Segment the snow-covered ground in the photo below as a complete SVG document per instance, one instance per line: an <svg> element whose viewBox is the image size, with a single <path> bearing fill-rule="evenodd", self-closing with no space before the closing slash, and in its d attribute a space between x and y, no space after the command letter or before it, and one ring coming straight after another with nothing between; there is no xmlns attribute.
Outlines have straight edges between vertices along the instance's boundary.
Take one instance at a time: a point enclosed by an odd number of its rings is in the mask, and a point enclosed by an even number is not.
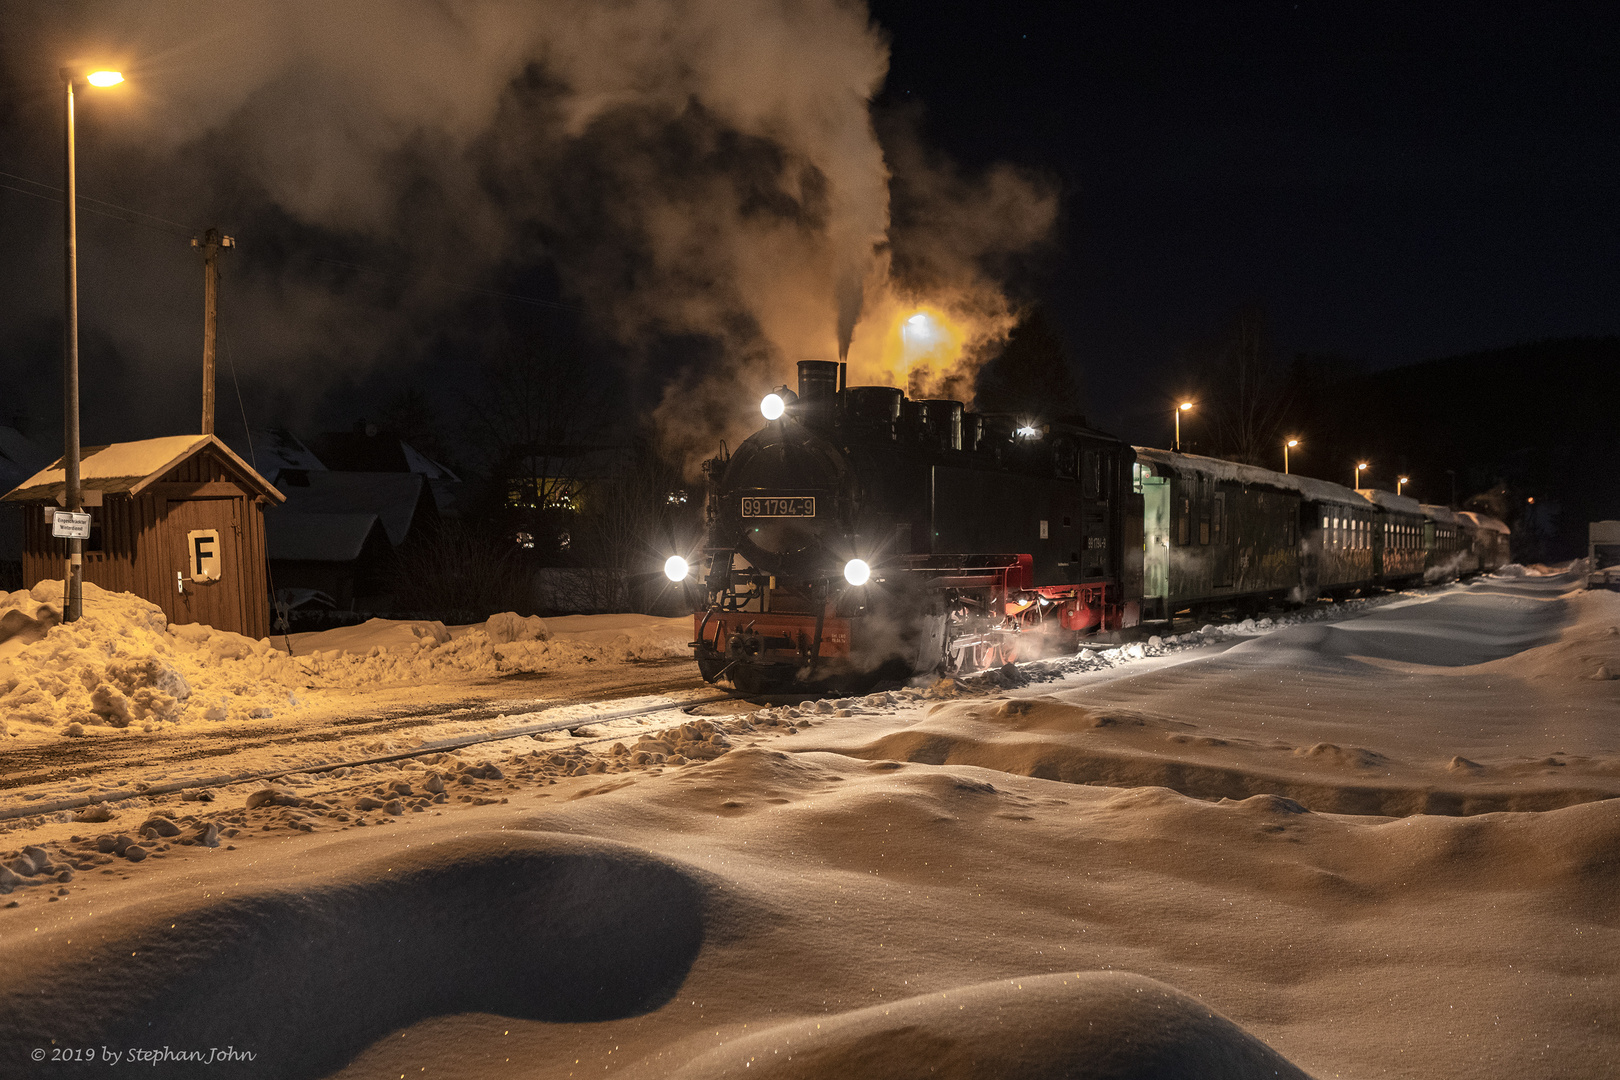
<svg viewBox="0 0 1620 1080"><path fill-rule="evenodd" d="M130 800L12 820L0 918L0 1074L36 1075L27 1057L41 1050L253 1052L255 1061L77 1066L102 1075L429 1076L1043 1076L1600 1077L1620 1073L1614 1002L1620 994L1620 679L1620 594L1573 592L1569 577L1507 576L1368 603L1342 617L1210 631L1025 669L1025 677L786 707L721 702L594 723L588 717L703 698L695 689L585 706L548 701L466 721L464 735L563 716L576 726L409 759ZM604 653L589 662L602 680L631 666ZM55 781L27 789L48 804L76 785ZM376 662L363 638L341 655Z"/></svg>
<svg viewBox="0 0 1620 1080"><path fill-rule="evenodd" d="M30 743L67 737L194 732L227 721L264 721L272 733L278 720L329 720L385 700L412 701L481 682L574 669L589 663L669 660L689 656L690 619L632 615L574 616L550 620L505 614L476 625L448 628L439 622L374 620L355 626L257 641L197 624L169 626L158 606L127 593L112 593L86 583L82 620L60 624L62 582L45 580L29 591L0 595L0 737Z"/></svg>

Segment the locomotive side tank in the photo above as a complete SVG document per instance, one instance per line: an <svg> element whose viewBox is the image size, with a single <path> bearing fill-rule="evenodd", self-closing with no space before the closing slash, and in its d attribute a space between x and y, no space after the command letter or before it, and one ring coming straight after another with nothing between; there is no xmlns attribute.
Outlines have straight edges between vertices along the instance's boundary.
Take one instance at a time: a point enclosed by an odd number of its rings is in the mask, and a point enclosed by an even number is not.
<svg viewBox="0 0 1620 1080"><path fill-rule="evenodd" d="M802 361L797 394L782 386L761 406L768 422L730 455L707 462L709 524L704 609L694 614L696 656L704 676L753 691L781 688L853 688L934 669L952 670L998 663L1122 625L1135 614L1126 609L1127 536L1130 448L1079 423L1031 424L1014 417L968 413L959 401L909 400L896 387L843 387L841 364Z"/></svg>

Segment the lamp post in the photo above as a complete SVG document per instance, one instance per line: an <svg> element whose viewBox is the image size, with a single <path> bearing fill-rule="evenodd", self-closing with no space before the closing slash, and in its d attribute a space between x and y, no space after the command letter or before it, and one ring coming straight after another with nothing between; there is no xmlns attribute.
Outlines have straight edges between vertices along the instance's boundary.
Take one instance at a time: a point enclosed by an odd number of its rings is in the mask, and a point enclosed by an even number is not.
<svg viewBox="0 0 1620 1080"><path fill-rule="evenodd" d="M64 439L65 509L78 514L83 510L80 459L76 227L75 98L74 86L77 80L98 87L116 86L124 80L120 73L108 71L78 72L71 68L61 68L65 93L65 277L64 402ZM81 539L70 538L63 621L77 621L82 615L83 546Z"/></svg>
<svg viewBox="0 0 1620 1080"><path fill-rule="evenodd" d="M1286 476L1289 472L1289 449L1300 445L1300 441L1296 439L1289 439L1284 444L1284 471Z"/></svg>
<svg viewBox="0 0 1620 1080"><path fill-rule="evenodd" d="M1356 464L1353 476L1353 489L1360 489L1361 484L1360 477L1361 472L1365 470L1369 467L1369 463L1364 462L1360 462Z"/></svg>
<svg viewBox="0 0 1620 1080"><path fill-rule="evenodd" d="M1181 402L1173 413L1175 422L1174 450L1180 453L1180 417L1182 412L1191 410L1193 407L1193 402Z"/></svg>
<svg viewBox="0 0 1620 1080"><path fill-rule="evenodd" d="M1409 477L1405 476L1399 476L1397 482L1397 495L1402 494L1402 489L1406 483L1410 482Z"/></svg>

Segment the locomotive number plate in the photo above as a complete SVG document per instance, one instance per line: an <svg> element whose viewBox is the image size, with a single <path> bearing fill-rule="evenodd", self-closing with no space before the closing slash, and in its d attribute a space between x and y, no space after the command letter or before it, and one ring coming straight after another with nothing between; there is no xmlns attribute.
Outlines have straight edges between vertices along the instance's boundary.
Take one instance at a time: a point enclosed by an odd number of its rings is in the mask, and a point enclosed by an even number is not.
<svg viewBox="0 0 1620 1080"><path fill-rule="evenodd" d="M778 518L782 517L811 518L816 517L814 497L743 497L741 501L741 516L745 518Z"/></svg>

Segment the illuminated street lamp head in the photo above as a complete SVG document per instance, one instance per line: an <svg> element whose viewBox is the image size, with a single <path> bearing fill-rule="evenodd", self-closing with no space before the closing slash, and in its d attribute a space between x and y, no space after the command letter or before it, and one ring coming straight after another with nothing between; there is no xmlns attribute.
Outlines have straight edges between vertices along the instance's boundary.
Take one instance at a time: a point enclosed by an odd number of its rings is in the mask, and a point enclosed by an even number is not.
<svg viewBox="0 0 1620 1080"><path fill-rule="evenodd" d="M107 70L98 70L88 73L86 80L90 85L98 87L110 87L123 83L125 79L120 72Z"/></svg>
<svg viewBox="0 0 1620 1080"><path fill-rule="evenodd" d="M1190 402L1182 402L1178 407L1180 411L1187 411L1193 408L1194 403Z"/></svg>
<svg viewBox="0 0 1620 1080"><path fill-rule="evenodd" d="M780 418L785 413L785 400L778 394L772 393L767 395L761 400L760 410L765 419L773 421Z"/></svg>
<svg viewBox="0 0 1620 1080"><path fill-rule="evenodd" d="M1289 439L1286 444L1289 448L1294 448L1300 445L1300 441L1296 439Z"/></svg>

